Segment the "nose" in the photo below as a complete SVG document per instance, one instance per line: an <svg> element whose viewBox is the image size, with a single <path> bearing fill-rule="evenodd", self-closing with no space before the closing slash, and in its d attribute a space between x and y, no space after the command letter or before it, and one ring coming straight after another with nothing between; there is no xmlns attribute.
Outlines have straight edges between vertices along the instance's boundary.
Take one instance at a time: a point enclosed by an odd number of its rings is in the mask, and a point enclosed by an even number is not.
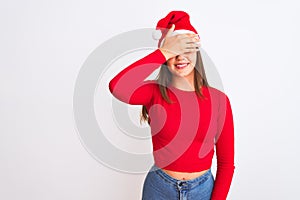
<svg viewBox="0 0 300 200"><path fill-rule="evenodd" d="M176 55L175 59L176 57L176 60L184 60L186 58L182 55Z"/></svg>

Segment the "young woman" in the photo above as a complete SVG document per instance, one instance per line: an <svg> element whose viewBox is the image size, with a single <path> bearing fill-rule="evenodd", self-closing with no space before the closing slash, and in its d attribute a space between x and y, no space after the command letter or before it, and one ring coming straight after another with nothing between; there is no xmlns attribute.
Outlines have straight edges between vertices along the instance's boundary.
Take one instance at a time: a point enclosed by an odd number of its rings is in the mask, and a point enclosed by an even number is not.
<svg viewBox="0 0 300 200"><path fill-rule="evenodd" d="M158 22L157 27L162 33L157 49L151 53L130 65L117 74L109 83L110 92L117 98L126 103L134 105L143 105L141 119L147 121L151 128L154 162L146 177L143 188L143 200L174 200L178 199L205 200L225 200L229 191L234 171L234 129L232 112L230 102L226 94L210 86L207 81L199 49L199 43L200 39L195 29L190 23L188 14L182 11L173 11ZM214 153L214 146L216 147L217 163L217 171L215 180L212 174L211 169L212 160ZM144 80L159 66L160 70L156 80Z"/></svg>

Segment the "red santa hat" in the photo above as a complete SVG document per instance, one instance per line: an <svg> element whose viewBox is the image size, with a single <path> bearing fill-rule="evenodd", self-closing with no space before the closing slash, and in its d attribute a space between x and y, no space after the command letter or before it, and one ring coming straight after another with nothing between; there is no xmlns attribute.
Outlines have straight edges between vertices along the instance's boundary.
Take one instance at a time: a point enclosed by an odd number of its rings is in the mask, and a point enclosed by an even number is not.
<svg viewBox="0 0 300 200"><path fill-rule="evenodd" d="M182 11L172 11L167 14L167 16L159 20L157 24L156 29L153 33L152 35L153 39L158 40L159 40L158 45L158 47L161 47L163 43L165 37L169 29L171 28L172 24L175 24L175 28L174 31L171 36L173 35L187 33L191 33L198 34L195 28L191 25L189 16L186 12Z"/></svg>

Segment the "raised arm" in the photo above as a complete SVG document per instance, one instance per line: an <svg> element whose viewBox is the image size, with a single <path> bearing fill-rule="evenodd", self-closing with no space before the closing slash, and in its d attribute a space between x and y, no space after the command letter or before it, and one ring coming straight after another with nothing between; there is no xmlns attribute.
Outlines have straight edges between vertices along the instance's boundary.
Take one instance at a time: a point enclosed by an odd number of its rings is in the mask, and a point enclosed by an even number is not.
<svg viewBox="0 0 300 200"><path fill-rule="evenodd" d="M144 81L151 73L169 59L177 55L192 52L198 51L199 43L198 45L199 38L197 34L182 34L171 36L175 27L174 23L166 35L164 39L164 43L161 47L150 54L132 64L124 69L111 80L109 84L109 88L111 93L118 99L126 103L133 104L138 104L145 105L150 102L153 92L153 87L155 83L152 81Z"/></svg>
<svg viewBox="0 0 300 200"><path fill-rule="evenodd" d="M230 187L235 167L234 162L234 127L232 111L229 99L225 94L222 98L221 96L219 111L219 118L218 122L220 131L216 138L216 144L217 166L217 171L215 180L214 187L211 198L211 200L226 200Z"/></svg>
<svg viewBox="0 0 300 200"><path fill-rule="evenodd" d="M149 80L145 82L145 80L149 75L166 61L164 54L158 49L153 52L149 54L141 59L133 63L124 69L115 76L109 83L109 89L113 96L121 101L129 104L138 105L145 105L149 103L152 97L153 87L154 82Z"/></svg>

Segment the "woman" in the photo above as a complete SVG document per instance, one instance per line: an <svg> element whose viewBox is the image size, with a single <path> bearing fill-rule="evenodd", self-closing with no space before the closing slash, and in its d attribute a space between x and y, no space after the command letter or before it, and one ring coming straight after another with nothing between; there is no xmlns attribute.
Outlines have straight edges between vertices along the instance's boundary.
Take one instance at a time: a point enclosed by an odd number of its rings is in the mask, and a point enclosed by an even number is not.
<svg viewBox="0 0 300 200"><path fill-rule="evenodd" d="M226 94L210 86L207 82L199 48L200 39L195 29L190 23L188 14L182 11L173 11L158 22L157 27L162 33L156 50L122 70L109 83L110 92L117 98L126 103L134 105L143 105L141 119L147 121L151 128L153 148L154 164L146 176L143 188L143 200L171 200L182 199L225 200L229 191L234 171L234 133L232 112L229 100ZM214 153L214 146L216 147L217 163L217 171L215 180L212 174L211 169L212 160ZM157 67L161 67L156 80L145 80Z"/></svg>

